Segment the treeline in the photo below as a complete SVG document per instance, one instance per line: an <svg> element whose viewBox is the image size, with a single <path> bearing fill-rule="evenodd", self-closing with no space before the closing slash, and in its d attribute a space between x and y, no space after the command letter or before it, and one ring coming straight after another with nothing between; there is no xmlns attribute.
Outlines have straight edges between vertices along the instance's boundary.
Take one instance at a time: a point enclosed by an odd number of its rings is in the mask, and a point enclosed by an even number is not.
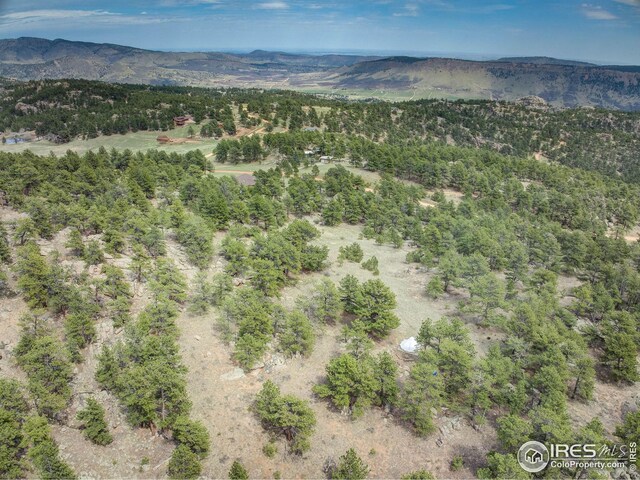
<svg viewBox="0 0 640 480"><path fill-rule="evenodd" d="M397 103L379 102L352 102L290 92L233 89L217 90L187 87L156 87L133 85L114 85L82 80L43 80L8 84L0 101L0 130L17 132L22 128L35 131L40 135L53 134L61 141L142 130L166 130L172 127L174 116L190 114L198 124L207 119L198 130L203 137L221 137L225 132L233 136L239 126L252 127L264 124L268 133L277 127L298 131L307 128L365 138L375 142L401 146L438 142L453 142L459 146L487 148L504 154L522 156L541 155L565 165L596 171L631 182L640 182L640 165L636 154L640 147L637 127L640 117L638 113L579 108L558 110L545 106L530 107L516 102L424 100ZM335 151L325 151L326 155L342 156L342 150L337 146ZM255 158L244 152L245 162Z"/></svg>

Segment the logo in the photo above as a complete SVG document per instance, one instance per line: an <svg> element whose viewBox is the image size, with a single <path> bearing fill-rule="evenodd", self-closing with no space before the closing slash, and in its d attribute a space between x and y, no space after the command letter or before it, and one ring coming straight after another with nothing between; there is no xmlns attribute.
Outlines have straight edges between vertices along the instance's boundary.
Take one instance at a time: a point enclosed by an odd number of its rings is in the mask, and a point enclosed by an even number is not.
<svg viewBox="0 0 640 480"><path fill-rule="evenodd" d="M520 448L517 455L518 461L521 467L526 471L530 473L536 473L541 471L548 465L550 458L549 451L545 445L536 441L530 441L523 444Z"/></svg>

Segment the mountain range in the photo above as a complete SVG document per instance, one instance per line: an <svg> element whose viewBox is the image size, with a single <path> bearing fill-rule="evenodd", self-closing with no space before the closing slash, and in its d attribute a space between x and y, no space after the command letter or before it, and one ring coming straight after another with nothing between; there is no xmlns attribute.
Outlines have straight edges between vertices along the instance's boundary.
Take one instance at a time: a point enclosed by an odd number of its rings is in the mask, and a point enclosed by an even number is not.
<svg viewBox="0 0 640 480"><path fill-rule="evenodd" d="M0 40L0 76L18 80L62 78L78 78L110 82L158 85L184 85L210 87L232 87L285 88L322 93L376 97L431 98L513 100L528 96L536 96L557 107L588 106L640 111L640 66L601 66L589 63L543 57L513 57L487 61L473 61L448 58L386 57L347 55L307 55L257 50L247 54L212 52L174 52L154 51L118 45L22 37L17 39Z"/></svg>

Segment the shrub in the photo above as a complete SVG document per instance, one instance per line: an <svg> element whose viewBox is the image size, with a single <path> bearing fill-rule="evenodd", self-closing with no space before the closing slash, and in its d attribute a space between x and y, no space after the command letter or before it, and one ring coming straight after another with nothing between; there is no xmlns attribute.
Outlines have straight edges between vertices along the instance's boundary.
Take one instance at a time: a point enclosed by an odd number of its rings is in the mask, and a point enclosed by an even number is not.
<svg viewBox="0 0 640 480"><path fill-rule="evenodd" d="M358 243L355 242L349 245L340 247L339 252L338 260L343 261L345 260L356 263L360 263L363 259L364 253L361 247Z"/></svg>

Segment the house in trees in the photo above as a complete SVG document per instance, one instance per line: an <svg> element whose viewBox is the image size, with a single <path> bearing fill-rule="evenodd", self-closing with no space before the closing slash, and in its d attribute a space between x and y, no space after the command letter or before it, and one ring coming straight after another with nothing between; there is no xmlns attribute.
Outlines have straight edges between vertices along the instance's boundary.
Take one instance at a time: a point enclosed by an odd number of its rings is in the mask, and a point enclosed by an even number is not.
<svg viewBox="0 0 640 480"><path fill-rule="evenodd" d="M173 118L174 124L176 127L181 126L183 126L188 123L193 121L193 118L189 115L185 115L183 116L178 116Z"/></svg>

